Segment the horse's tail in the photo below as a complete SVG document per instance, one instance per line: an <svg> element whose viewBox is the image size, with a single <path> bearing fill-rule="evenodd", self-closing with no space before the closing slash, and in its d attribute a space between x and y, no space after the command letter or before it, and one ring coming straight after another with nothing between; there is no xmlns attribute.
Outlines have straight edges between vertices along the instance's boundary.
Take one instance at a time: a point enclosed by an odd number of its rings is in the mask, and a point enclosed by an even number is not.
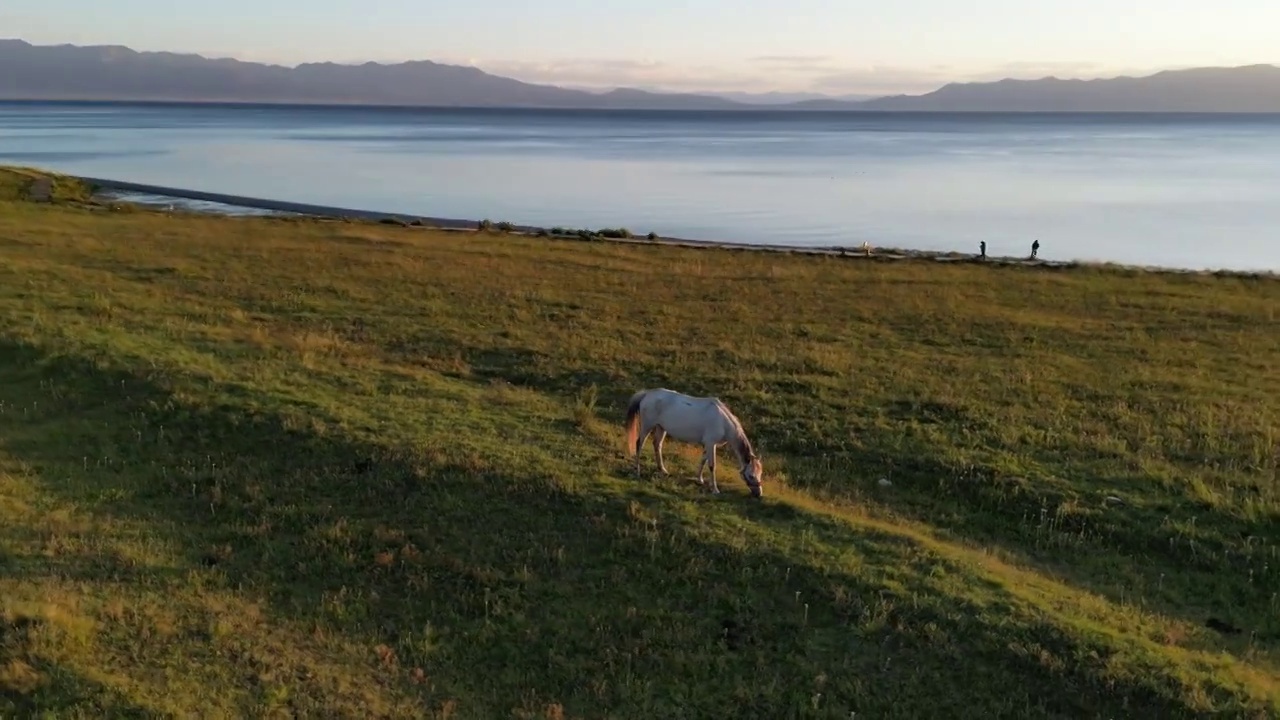
<svg viewBox="0 0 1280 720"><path fill-rule="evenodd" d="M641 390L632 395L627 408L625 424L627 441L627 446L628 454L634 453L640 424L640 410L641 404L648 390Z"/></svg>

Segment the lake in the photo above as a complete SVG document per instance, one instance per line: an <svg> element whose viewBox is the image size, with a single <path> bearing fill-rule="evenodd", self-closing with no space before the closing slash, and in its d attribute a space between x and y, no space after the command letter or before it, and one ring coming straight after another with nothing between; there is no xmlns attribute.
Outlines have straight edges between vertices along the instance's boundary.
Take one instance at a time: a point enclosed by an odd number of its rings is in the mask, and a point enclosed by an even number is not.
<svg viewBox="0 0 1280 720"><path fill-rule="evenodd" d="M796 245L859 245L973 252L986 240L990 255L1026 256L1036 238L1044 259L1106 261L1187 268L1280 269L1280 115L1125 115L563 111L301 107L236 105L0 102L0 163L30 165L77 174L292 201L444 217L502 220L540 226L613 227L687 238Z"/></svg>

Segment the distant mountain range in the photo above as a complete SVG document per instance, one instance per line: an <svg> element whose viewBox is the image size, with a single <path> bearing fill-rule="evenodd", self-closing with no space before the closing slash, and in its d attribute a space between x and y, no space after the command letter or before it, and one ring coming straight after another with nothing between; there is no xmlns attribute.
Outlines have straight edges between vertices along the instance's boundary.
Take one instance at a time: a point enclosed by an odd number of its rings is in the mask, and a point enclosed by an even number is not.
<svg viewBox="0 0 1280 720"><path fill-rule="evenodd" d="M122 46L37 46L17 39L0 40L0 99L341 104L418 106L686 110L803 110L1098 112L1280 112L1280 68L1270 65L1166 71L1149 76L1086 80L1042 79L950 84L928 94L864 99L847 97L832 98L792 93L678 94L626 88L597 92L528 83L486 73L476 68L420 61L391 64L360 64L310 63L289 67L165 52L138 52Z"/></svg>
<svg viewBox="0 0 1280 720"><path fill-rule="evenodd" d="M1165 71L1148 76L1085 80L1049 78L1034 80L1007 79L989 83L953 83L925 95L878 98L861 104L865 109L886 110L1049 112L1233 112L1239 113L1280 112L1280 68L1273 65L1252 65L1228 68L1201 68Z"/></svg>

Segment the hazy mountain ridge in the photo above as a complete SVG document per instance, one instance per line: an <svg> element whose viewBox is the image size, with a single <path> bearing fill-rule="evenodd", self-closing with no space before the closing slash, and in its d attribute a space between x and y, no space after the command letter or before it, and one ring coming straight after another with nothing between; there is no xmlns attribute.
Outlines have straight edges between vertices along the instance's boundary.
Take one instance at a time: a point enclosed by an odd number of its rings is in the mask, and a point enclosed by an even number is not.
<svg viewBox="0 0 1280 720"><path fill-rule="evenodd" d="M876 110L1058 112L1280 112L1280 68L1273 65L1253 65L1230 68L1202 68L1164 71L1141 77L1121 77L1091 80L1047 78L1032 80L1008 79L984 83L951 83L931 93L918 96L902 95L875 99L859 104L863 108Z"/></svg>
<svg viewBox="0 0 1280 720"><path fill-rule="evenodd" d="M1280 112L1280 68L1270 65L1166 71L1147 76L1084 80L1041 79L949 84L931 93L860 100L814 97L798 93L671 93L625 88L601 93L530 83L487 73L474 67L443 64L424 60L393 64L307 63L292 67L168 52L138 52L123 46L33 45L21 40L0 40L0 99L225 102L588 109L832 111L837 110L917 111L1136 112Z"/></svg>
<svg viewBox="0 0 1280 720"><path fill-rule="evenodd" d="M486 73L476 68L420 61L391 64L368 63L353 65L326 62L302 64L292 68L230 59L209 59L199 55L156 52L137 52L121 46L35 46L20 40L0 40L0 99L265 102L382 105L509 106L578 108L732 109L744 106L722 98L622 90L599 94L523 82Z"/></svg>

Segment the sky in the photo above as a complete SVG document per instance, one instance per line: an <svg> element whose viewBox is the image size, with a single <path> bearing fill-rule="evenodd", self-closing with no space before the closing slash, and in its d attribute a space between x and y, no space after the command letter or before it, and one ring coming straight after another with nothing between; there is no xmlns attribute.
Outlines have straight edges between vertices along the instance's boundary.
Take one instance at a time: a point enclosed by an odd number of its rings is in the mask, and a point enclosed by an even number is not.
<svg viewBox="0 0 1280 720"><path fill-rule="evenodd" d="M293 65L304 61L395 62L419 58L468 65L526 81L592 88L624 86L683 91L808 92L837 95L927 92L947 82L991 80L1007 77L1103 77L1206 65L1280 64L1280 0L528 0L115 0L93 12L90 0L3 0L0 4L0 35L40 44L110 44Z"/></svg>

